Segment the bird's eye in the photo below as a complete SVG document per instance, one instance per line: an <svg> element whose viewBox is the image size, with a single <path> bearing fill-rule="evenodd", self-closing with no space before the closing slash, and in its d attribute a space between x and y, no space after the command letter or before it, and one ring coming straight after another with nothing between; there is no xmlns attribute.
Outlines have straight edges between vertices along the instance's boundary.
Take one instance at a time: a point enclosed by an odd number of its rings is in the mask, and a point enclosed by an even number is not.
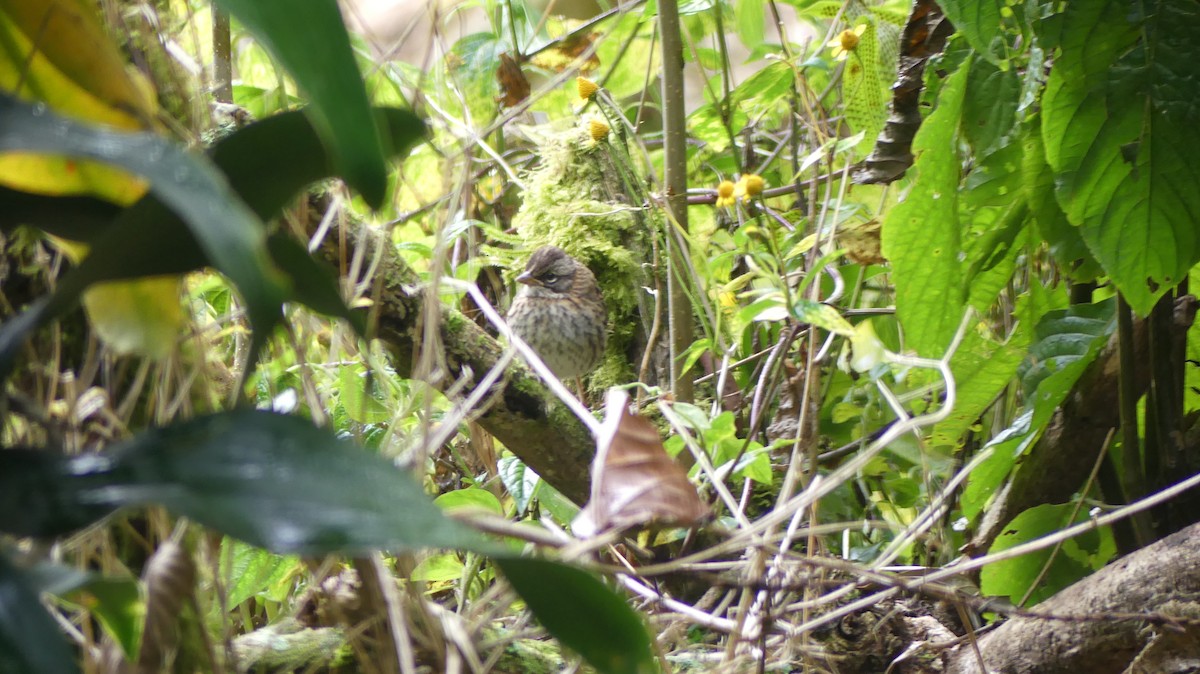
<svg viewBox="0 0 1200 674"><path fill-rule="evenodd" d="M558 276L554 274L546 274L541 277L541 281L546 284L552 284L558 280Z"/></svg>

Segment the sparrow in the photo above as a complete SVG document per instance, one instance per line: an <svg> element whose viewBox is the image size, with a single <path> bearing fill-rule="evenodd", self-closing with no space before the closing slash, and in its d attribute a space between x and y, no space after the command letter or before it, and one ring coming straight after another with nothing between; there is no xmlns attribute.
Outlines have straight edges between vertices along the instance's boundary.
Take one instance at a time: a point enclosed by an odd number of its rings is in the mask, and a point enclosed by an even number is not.
<svg viewBox="0 0 1200 674"><path fill-rule="evenodd" d="M607 314L602 295L594 275L588 268L556 246L544 246L535 251L516 280L521 286L508 312L507 319L510 326L541 358L556 376L563 379L580 377L594 369L602 357L607 335Z"/></svg>

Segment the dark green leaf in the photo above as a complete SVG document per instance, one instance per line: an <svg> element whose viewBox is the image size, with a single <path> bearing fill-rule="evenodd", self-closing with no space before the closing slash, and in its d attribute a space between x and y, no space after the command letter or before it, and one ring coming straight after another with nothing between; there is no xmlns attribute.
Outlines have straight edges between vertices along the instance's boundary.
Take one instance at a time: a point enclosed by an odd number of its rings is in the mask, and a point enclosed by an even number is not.
<svg viewBox="0 0 1200 674"><path fill-rule="evenodd" d="M347 307L338 290L337 277L333 270L310 255L305 247L286 234L280 233L268 237L268 247L273 261L291 282L291 298L323 314L345 319L354 329L359 336L366 337L366 317L363 311L352 311Z"/></svg>
<svg viewBox="0 0 1200 674"><path fill-rule="evenodd" d="M75 305L82 291L96 282L187 272L201 267L209 262L186 223L152 193L120 214L108 228L95 234L91 254L76 268L59 280L55 294L0 326L0 364L9 364L29 331ZM304 186L333 174L332 162L309 121L299 112L288 112L250 125L221 140L212 150L212 161L225 173L233 190L245 198L246 203L263 221L275 216ZM284 250L284 270L294 288L292 298L331 315L347 317L358 330L362 322L338 300L337 310L332 312L335 289L312 272L312 266L295 260ZM382 108L375 110L376 119L386 130L390 154L399 154L420 138L424 127L420 120L405 110Z"/></svg>
<svg viewBox="0 0 1200 674"><path fill-rule="evenodd" d="M1026 390L1026 412L1016 419L1010 427L998 435L988 444L995 454L973 472L962 500L963 514L972 519L980 513L993 492L1017 464L1016 460L1037 442L1057 409L1071 392L1079 378L1102 350L1115 327L1114 303L1112 299L1089 305L1073 305L1067 309L1047 312L1038 323L1028 359L1016 372Z"/></svg>
<svg viewBox="0 0 1200 674"><path fill-rule="evenodd" d="M0 674L73 674L79 671L58 628L42 606L38 596L23 573L13 566L4 554L0 552Z"/></svg>
<svg viewBox="0 0 1200 674"><path fill-rule="evenodd" d="M28 536L49 538L66 534L90 525L112 513L116 506L87 503L80 500L76 491L68 486L72 464L71 458L50 450L15 448L0 451L0 531L21 537Z"/></svg>
<svg viewBox="0 0 1200 674"><path fill-rule="evenodd" d="M73 196L52 196L22 192L0 186L0 231L9 231L18 225L30 225L62 238L80 241L90 240L108 226L121 209L112 203L91 197Z"/></svg>
<svg viewBox="0 0 1200 674"><path fill-rule="evenodd" d="M443 515L414 480L381 457L344 441L302 419L257 411L246 410L213 415L141 433L110 452L74 457L59 462L33 466L9 463L8 452L0 452L0 474L25 495L25 511L4 513L0 524L5 530L52 536L86 523L75 519L55 519L63 509L48 506L63 503L100 513L123 506L156 504L249 543L277 552L305 555L425 547L451 547L484 550L488 547L474 533Z"/></svg>
<svg viewBox="0 0 1200 674"><path fill-rule="evenodd" d="M1022 134L1022 178L1027 201L1041 237L1045 240L1055 260L1070 276L1073 280L1081 282L1094 280L1102 271L1082 237L1080 228L1071 225L1055 198L1054 189L1054 173L1046 162L1040 128L1040 117L1035 116Z"/></svg>
<svg viewBox="0 0 1200 674"><path fill-rule="evenodd" d="M1094 304L1074 305L1066 310L1049 312L1039 322L1035 330L1035 343L1030 347L1028 360L1018 372L1027 401L1049 396L1058 401L1053 405L1057 406L1078 377L1103 346L1115 327L1114 301L1110 300Z"/></svg>
<svg viewBox="0 0 1200 674"><path fill-rule="evenodd" d="M547 560L505 557L495 558L495 562L538 620L559 642L579 653L587 663L603 674L632 674L658 671L646 628L637 613L632 610L623 599L596 578L583 570Z"/></svg>
<svg viewBox="0 0 1200 674"><path fill-rule="evenodd" d="M261 222L233 192L219 171L203 157L184 151L166 139L153 134L120 132L82 124L48 111L44 104L31 104L0 93L0 151L22 151L59 154L96 160L118 166L149 179L151 192L181 217L207 258L237 286L245 301L252 324L261 331L275 321L283 295L282 280L268 258ZM58 289L55 300L46 308L51 314L73 304L85 286ZM0 370L11 364L13 353L0 348ZM119 250L103 264L125 264L124 250Z"/></svg>
<svg viewBox="0 0 1200 674"><path fill-rule="evenodd" d="M358 191L372 208L379 208L385 202L387 187L387 170L379 131L374 124L362 78L354 60L350 42L335 0L312 0L298 4L289 0L217 0L216 4L240 20L288 70L311 102L309 114L320 136L331 148L339 174Z"/></svg>
<svg viewBox="0 0 1200 674"><path fill-rule="evenodd" d="M1080 227L1084 241L1135 311L1145 315L1165 291L1183 280L1189 268L1200 259L1200 230L1195 226L1200 209L1200 164L1200 106L1196 106L1195 83L1200 76L1200 8L1194 3L1165 2L1153 3L1098 0L1067 3L1062 22L1058 52L1042 100L1042 132L1046 157L1055 174L1058 200L1071 223Z"/></svg>
<svg viewBox="0 0 1200 674"><path fill-rule="evenodd" d="M1017 72L1011 68L1002 70L992 63L978 58L973 63L963 110L963 133L978 157L986 156L1008 140L1009 136L1014 133L1016 124L1016 113L1021 91L1021 83Z"/></svg>

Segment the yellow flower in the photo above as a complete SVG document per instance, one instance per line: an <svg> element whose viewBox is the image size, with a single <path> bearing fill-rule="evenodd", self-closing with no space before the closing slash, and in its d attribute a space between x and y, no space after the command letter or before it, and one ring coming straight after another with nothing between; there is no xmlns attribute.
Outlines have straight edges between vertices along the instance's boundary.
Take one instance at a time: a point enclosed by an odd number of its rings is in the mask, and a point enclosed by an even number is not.
<svg viewBox="0 0 1200 674"><path fill-rule="evenodd" d="M859 44L861 36L866 32L867 24L860 24L852 30L848 29L841 32L834 40L831 41L826 45L832 48L832 57L836 60L845 60L851 51L855 50Z"/></svg>
<svg viewBox="0 0 1200 674"><path fill-rule="evenodd" d="M762 193L765 186L765 182L763 178L756 174L746 174L741 177L735 187L734 196L748 202L750 198L758 195Z"/></svg>
<svg viewBox="0 0 1200 674"><path fill-rule="evenodd" d="M591 80L582 76L578 76L576 79L578 95L582 100L588 100L592 98L598 90L599 86Z"/></svg>
<svg viewBox="0 0 1200 674"><path fill-rule="evenodd" d="M716 188L717 196L716 204L717 208L731 206L735 203L734 193L735 191L735 186L733 182L728 180L722 180Z"/></svg>
<svg viewBox="0 0 1200 674"><path fill-rule="evenodd" d="M607 137L610 131L610 127L603 121L597 119L593 119L588 122L588 130L591 137L597 143Z"/></svg>

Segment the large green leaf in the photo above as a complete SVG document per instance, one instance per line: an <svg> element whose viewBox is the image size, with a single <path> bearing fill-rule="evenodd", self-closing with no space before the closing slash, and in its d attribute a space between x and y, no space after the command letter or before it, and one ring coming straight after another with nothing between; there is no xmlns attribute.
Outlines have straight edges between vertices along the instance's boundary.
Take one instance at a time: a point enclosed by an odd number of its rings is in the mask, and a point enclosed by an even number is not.
<svg viewBox="0 0 1200 674"><path fill-rule="evenodd" d="M1050 548L993 563L982 568L980 576L980 589L985 596L1003 596L1019 602L1049 563L1049 568L1039 584L1030 595L1028 605L1034 605L1103 566L1116 552L1115 545L1110 529L1106 527L1064 541L1060 549ZM989 554L997 553L1050 534L1068 526L1089 519L1086 510L1077 513L1074 521L1069 520L1076 509L1074 504L1044 504L1022 512L1007 525L989 550Z"/></svg>
<svg viewBox="0 0 1200 674"><path fill-rule="evenodd" d="M978 158L984 157L1010 141L1016 129L1016 113L1021 91L1021 81L1016 71L1010 68L1002 70L992 63L977 58L972 65L963 111L963 133Z"/></svg>
<svg viewBox="0 0 1200 674"><path fill-rule="evenodd" d="M1093 304L1074 305L1065 310L1048 312L1039 322L1035 329L1035 343L1029 348L1029 358L1018 372L1026 399L1039 403L1043 400L1053 401L1055 408L1060 404L1083 371L1106 342L1115 328L1114 301L1110 299Z"/></svg>
<svg viewBox="0 0 1200 674"><path fill-rule="evenodd" d="M1004 58L1004 46L1001 28L1002 17L1001 10L1007 4L1002 0L942 0L938 3L957 31L963 34L972 47L989 61L998 63Z"/></svg>
<svg viewBox="0 0 1200 674"><path fill-rule="evenodd" d="M35 226L51 234L72 240L85 240L102 231L122 209L112 203L92 197L82 196L68 196L60 197L23 192L0 186L0 231L8 232L21 224Z"/></svg>
<svg viewBox="0 0 1200 674"><path fill-rule="evenodd" d="M1042 133L1047 161L1055 172L1058 199L1072 224L1078 226L1089 248L1137 313L1145 315L1164 292L1184 279L1188 269L1200 259L1200 165L1200 106L1196 105L1195 83L1200 76L1200 7L1194 3L1099 1L1067 3L1059 35L1059 49L1042 100Z"/></svg>
<svg viewBox="0 0 1200 674"><path fill-rule="evenodd" d="M962 318L965 305L961 286L962 276L960 257L962 252L960 228L956 204L961 172L958 154L958 133L971 58L969 57L950 77L942 87L935 110L923 123L914 141L915 181L905 200L892 209L883 226L882 241L884 255L891 261L896 292L896 309L905 333L906 346L927 357L942 356Z"/></svg>
<svg viewBox="0 0 1200 674"><path fill-rule="evenodd" d="M41 674L72 674L79 671L55 623L42 607L37 594L24 574L13 566L4 553L0 553L0 674L27 674L33 672Z"/></svg>
<svg viewBox="0 0 1200 674"><path fill-rule="evenodd" d="M446 517L424 494L419 484L387 460L344 441L300 418L247 410L212 415L140 433L108 452L30 462L30 454L50 455L38 450L11 450L0 453L0 492L6 494L0 513L0 530L23 535L55 536L88 524L77 517L64 517L65 506L75 507L67 515L90 511L98 514L124 506L156 504L234 537L281 554L318 555L336 552L355 553L379 549L450 547L485 551L490 548L468 528Z"/></svg>
<svg viewBox="0 0 1200 674"><path fill-rule="evenodd" d="M335 0L308 0L300 4L289 0L217 0L216 4L240 20L289 71L311 102L309 113L320 135L330 146L339 173L347 182L361 193L368 204L376 209L386 200L387 170L379 130L374 124L362 78L354 60L350 42Z"/></svg>
<svg viewBox="0 0 1200 674"><path fill-rule="evenodd" d="M579 653L590 665L603 674L636 674L658 671L646 628L639 616L622 599L591 574L577 568L546 560L504 557L494 560L506 577L544 627L561 643Z"/></svg>

